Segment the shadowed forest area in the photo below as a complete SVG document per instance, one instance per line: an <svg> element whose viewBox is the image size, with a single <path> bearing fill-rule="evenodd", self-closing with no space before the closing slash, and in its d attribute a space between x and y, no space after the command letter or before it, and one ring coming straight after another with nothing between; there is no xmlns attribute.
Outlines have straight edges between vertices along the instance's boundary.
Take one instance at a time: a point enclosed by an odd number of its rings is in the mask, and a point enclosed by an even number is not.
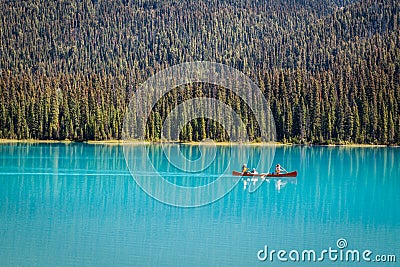
<svg viewBox="0 0 400 267"><path fill-rule="evenodd" d="M313 0L241 1L237 0L161 1L152 0L124 1L81 0L63 1L12 1L0 0L0 137L9 139L100 140L120 139L125 112L132 93L153 74L175 64L194 61L210 61L222 63L242 71L258 85L269 103L275 119L278 141L286 142L319 144L342 143L400 144L400 2L395 0ZM171 109L186 99L202 96L214 97L234 107L246 123L250 138L257 141L257 130L247 106L240 98L228 90L205 84L189 84L168 95L165 101L155 107L146 125L146 135L149 140L158 140L160 127ZM208 137L223 142L229 138L218 122L206 119L191 120L179 137L183 141L197 141Z"/></svg>

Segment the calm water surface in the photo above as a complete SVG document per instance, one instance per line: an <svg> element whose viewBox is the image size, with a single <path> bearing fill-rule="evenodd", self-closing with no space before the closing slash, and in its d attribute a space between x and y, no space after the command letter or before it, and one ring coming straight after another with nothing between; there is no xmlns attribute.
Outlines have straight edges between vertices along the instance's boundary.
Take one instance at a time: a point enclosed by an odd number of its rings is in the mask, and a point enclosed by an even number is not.
<svg viewBox="0 0 400 267"><path fill-rule="evenodd" d="M277 147L272 163L263 162L258 166L258 170L267 171L272 164L280 163L287 169L300 171L296 180L284 181L279 191L274 180L266 181L254 192L250 193L251 183L245 187L240 179L233 190L216 202L198 208L181 208L164 204L147 195L137 184L130 174L125 161L122 146L76 144L1 144L0 149L0 266L53 266L57 265L146 266L294 266L400 266L400 148ZM217 180L219 174L241 168L237 155L248 154L250 168L267 147L217 147L213 153L199 150L196 146L170 146L171 151L178 149L188 158L193 160L206 158L195 163L208 167L200 172L185 173L168 163L159 145L148 146L149 155L156 171L171 183L185 186L202 185L214 182L218 191L218 183L236 182L235 178L227 175L222 182ZM396 255L397 263L348 263L341 261L308 262L282 263L277 259L260 262L256 253L267 245L270 250L309 250L338 249L336 242L341 238L347 239L346 249L371 250L376 255ZM153 186L151 175L146 166L139 166L143 175L149 176L149 186ZM136 152L133 160L140 162L147 156ZM172 197L176 197L173 192L164 192Z"/></svg>

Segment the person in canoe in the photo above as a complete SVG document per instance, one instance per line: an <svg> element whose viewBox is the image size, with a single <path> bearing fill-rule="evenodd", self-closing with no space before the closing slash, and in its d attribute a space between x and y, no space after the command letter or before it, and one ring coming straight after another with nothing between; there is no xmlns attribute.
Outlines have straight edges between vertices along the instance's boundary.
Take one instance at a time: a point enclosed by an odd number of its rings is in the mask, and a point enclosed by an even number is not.
<svg viewBox="0 0 400 267"><path fill-rule="evenodd" d="M242 169L242 174L249 173L249 171L250 173L249 168L247 168L247 164L243 164Z"/></svg>
<svg viewBox="0 0 400 267"><path fill-rule="evenodd" d="M281 166L279 165L281 164L277 164L275 170L275 174L280 174L283 170Z"/></svg>
<svg viewBox="0 0 400 267"><path fill-rule="evenodd" d="M254 167L251 172L253 174L258 174L258 173Z"/></svg>

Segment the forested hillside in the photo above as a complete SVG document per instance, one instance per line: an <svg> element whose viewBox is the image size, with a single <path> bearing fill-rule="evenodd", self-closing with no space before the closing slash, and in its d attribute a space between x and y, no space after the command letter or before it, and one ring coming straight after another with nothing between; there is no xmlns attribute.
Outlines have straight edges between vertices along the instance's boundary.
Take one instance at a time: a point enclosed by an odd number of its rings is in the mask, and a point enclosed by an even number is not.
<svg viewBox="0 0 400 267"><path fill-rule="evenodd" d="M334 1L330 0L276 0L269 1L209 0L167 0L109 1L95 0L47 1L0 0L0 138L94 140L120 139L123 121L129 99L138 86L158 71L179 63L201 60L223 63L242 71L257 83L270 103L275 119L279 141L302 143L365 143L400 144L400 2L395 0ZM214 95L214 90L207 85L192 84L169 96L168 106L159 105L148 123L148 138L155 140L160 137L153 129L157 129L169 110L183 100L200 95ZM227 138L219 124L208 120L193 121L181 135L181 140L198 140L207 136L222 141ZM237 102L236 109L247 117L246 105L228 91L214 96L227 103ZM250 132L257 132L251 118L245 118Z"/></svg>

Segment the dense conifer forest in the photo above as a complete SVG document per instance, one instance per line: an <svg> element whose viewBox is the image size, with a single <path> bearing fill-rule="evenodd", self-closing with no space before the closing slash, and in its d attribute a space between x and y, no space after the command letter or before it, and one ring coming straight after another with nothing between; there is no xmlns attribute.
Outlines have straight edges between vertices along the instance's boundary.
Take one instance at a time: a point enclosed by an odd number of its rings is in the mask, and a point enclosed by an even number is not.
<svg viewBox="0 0 400 267"><path fill-rule="evenodd" d="M269 102L275 119L278 141L300 143L351 143L400 144L400 0L264 0L195 0L112 0L71 0L67 1L23 0L0 0L0 137L13 139L98 140L120 139L124 117L130 97L141 84L158 71L179 63L194 61L210 61L222 63L240 70L256 82ZM171 108L186 99L201 95L215 97L234 106L243 115L249 132L257 132L244 103L229 91L219 89L217 95L212 85L190 84L169 95L164 104L157 105L148 123L147 136L150 141L160 138L157 130ZM191 121L180 135L181 140L200 140L210 137L222 142L228 138L218 122L205 119ZM254 133L250 138L257 140Z"/></svg>

